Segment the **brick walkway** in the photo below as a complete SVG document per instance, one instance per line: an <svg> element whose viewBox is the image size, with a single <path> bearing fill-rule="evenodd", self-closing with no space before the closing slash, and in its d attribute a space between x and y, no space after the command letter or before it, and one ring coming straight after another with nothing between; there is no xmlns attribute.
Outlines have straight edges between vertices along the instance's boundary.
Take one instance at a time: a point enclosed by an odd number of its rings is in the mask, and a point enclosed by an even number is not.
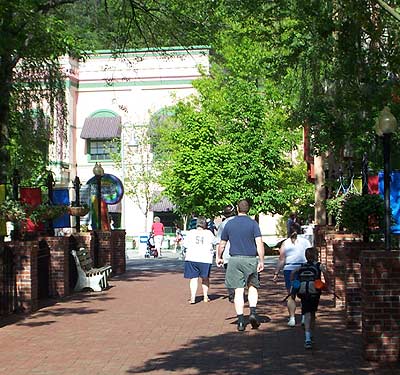
<svg viewBox="0 0 400 375"><path fill-rule="evenodd" d="M360 333L344 329L338 312L332 307L328 298L324 296L318 319L319 328L315 336L317 343L313 351L305 351L303 347L303 332L301 327L290 328L286 326L286 307L280 302L285 295L282 282L275 286L271 281L272 265L267 266L267 271L262 277L263 287L260 297L259 312L264 321L259 330L253 330L248 325L244 334L236 331L236 320L233 305L227 301L223 284L223 270L213 268L211 302L206 304L200 301L194 305L188 305L188 282L182 278L182 262L172 259L129 261L130 270L121 277L112 279L110 290L100 293L80 293L48 306L29 316L10 319L1 322L0 337L0 375L23 375L164 374L238 374L310 375L351 374L356 375L399 374L399 369L385 370L373 368L361 360Z"/></svg>

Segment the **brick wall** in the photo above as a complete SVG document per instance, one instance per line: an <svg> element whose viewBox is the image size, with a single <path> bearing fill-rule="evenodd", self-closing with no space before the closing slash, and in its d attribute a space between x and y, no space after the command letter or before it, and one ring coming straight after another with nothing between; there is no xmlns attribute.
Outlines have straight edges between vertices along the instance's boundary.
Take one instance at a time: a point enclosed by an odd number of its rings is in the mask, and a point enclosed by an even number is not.
<svg viewBox="0 0 400 375"><path fill-rule="evenodd" d="M362 320L363 354L367 360L380 362L382 364L391 364L400 362L400 251L395 251L387 252L383 250L372 250L370 251L364 251L361 256L361 270L362 278L361 285L363 306L364 306Z"/></svg>
<svg viewBox="0 0 400 375"><path fill-rule="evenodd" d="M69 239L66 237L50 237L40 237L39 240L45 241L50 251L49 270L49 297L54 297L59 298L70 294L70 288L69 281L70 273L69 266L70 268L69 259Z"/></svg>
<svg viewBox="0 0 400 375"><path fill-rule="evenodd" d="M38 309L38 280L37 267L38 245L38 241L12 241L7 244L13 251L16 268L16 278L17 300L18 312L32 312Z"/></svg>
<svg viewBox="0 0 400 375"><path fill-rule="evenodd" d="M358 242L354 241L339 241L333 244L334 252L334 270L335 292L340 299L335 297L336 306L345 310L346 321L347 327L361 327L362 308L361 289L361 257L362 251L371 249L371 243ZM374 244L374 247L382 245Z"/></svg>
<svg viewBox="0 0 400 375"><path fill-rule="evenodd" d="M111 240L111 231L92 231L92 242L91 240L92 254L96 253L95 252L95 247L98 243L98 266L110 265L113 266L113 252ZM114 267L113 272L114 274Z"/></svg>
<svg viewBox="0 0 400 375"><path fill-rule="evenodd" d="M316 245L319 244L320 261L326 266L328 274L331 276L331 287L340 298L334 297L335 306L341 308L345 308L345 298L344 300L345 292L344 282L345 276L345 265L340 263L340 262L335 265L335 260L334 255L335 247L341 247L343 242L361 242L360 236L352 234L334 231L331 227L325 227L325 232L322 226L317 231L319 239Z"/></svg>
<svg viewBox="0 0 400 375"><path fill-rule="evenodd" d="M70 253L71 249L76 249L82 246L93 250L97 240L99 247L99 261L101 265L112 265L114 275L124 273L126 269L125 246L125 230L117 230L109 232L92 232L75 234L69 237L41 237L37 240L29 241L12 241L7 243L7 247L12 249L16 271L17 308L19 312L32 312L38 309L38 261L39 241L50 250L49 269L49 296L58 298L63 297L69 294L75 280L71 280L71 259Z"/></svg>
<svg viewBox="0 0 400 375"><path fill-rule="evenodd" d="M113 254L113 261L112 266L114 274L123 274L126 270L126 242L125 240L126 234L125 230L113 230L111 233L111 247Z"/></svg>
<svg viewBox="0 0 400 375"><path fill-rule="evenodd" d="M124 273L126 269L125 238L126 234L125 230L114 230L112 231L92 231L92 238L91 245L93 253L94 251L94 246L96 246L96 241L98 241L99 251L99 266L108 265L112 265L112 270L114 275Z"/></svg>
<svg viewBox="0 0 400 375"><path fill-rule="evenodd" d="M112 266L113 274L123 274L126 270L126 265L125 242L126 233L125 230L113 230L111 231L93 231L85 233L80 233L72 235L70 241L70 250L77 249L82 246L90 250L93 261L95 261L96 255L96 251L98 251L98 266L110 265Z"/></svg>

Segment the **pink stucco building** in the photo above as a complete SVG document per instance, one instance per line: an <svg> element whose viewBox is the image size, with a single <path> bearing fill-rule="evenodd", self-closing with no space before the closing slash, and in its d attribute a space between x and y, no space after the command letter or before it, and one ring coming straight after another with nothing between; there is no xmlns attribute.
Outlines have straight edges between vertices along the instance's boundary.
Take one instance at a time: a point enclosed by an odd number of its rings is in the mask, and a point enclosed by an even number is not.
<svg viewBox="0 0 400 375"><path fill-rule="evenodd" d="M115 58L110 51L98 51L89 55L85 61L78 61L67 56L62 61L67 77L67 96L69 111L69 127L68 142L63 145L65 156L64 160L59 160L59 152L52 152L52 164L58 186L68 186L75 177L79 176L83 187L93 175L93 168L96 162L101 162L105 173L112 174L123 180L128 177L129 165L139 159L137 153L149 152L143 146L132 151L130 145L134 144L149 124L154 114L173 104L176 100L196 93L191 83L201 75L200 71L208 73L209 63L209 47L180 48L166 48L162 50L136 50L126 52L123 57ZM121 216L121 226L126 230L128 235L134 236L147 231L153 218L151 208L147 218L140 206L135 200L125 195L120 204L110 207L112 211ZM110 150L107 146L112 145L111 140L121 138L121 164L118 169L109 155Z"/></svg>

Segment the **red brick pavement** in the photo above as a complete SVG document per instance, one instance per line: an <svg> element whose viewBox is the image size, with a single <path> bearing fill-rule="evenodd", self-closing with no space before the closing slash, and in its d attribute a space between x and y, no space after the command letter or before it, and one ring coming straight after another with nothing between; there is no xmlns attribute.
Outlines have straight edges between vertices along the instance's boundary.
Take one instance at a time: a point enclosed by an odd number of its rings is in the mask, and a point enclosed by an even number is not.
<svg viewBox="0 0 400 375"><path fill-rule="evenodd" d="M285 295L282 282L275 285L271 282L272 267L268 267L262 278L263 288L260 294L259 313L264 321L259 330L253 330L248 325L244 333L237 332L233 305L227 301L223 284L223 270L213 268L212 277L211 303L205 303L200 300L194 305L188 304L188 282L182 278L182 264L169 260L151 260L148 265L162 264L161 268L144 270L135 269L112 281L110 290L100 293L80 293L48 306L29 316L2 321L0 332L0 375L21 375L164 374L225 374L328 375L333 374L346 375L399 374L399 369L385 370L375 368L361 359L360 332L343 329L340 313L332 307L328 297L324 297L318 318L319 327L315 336L317 344L311 352L303 349L303 332L301 327L290 328L286 326L286 308L281 301Z"/></svg>

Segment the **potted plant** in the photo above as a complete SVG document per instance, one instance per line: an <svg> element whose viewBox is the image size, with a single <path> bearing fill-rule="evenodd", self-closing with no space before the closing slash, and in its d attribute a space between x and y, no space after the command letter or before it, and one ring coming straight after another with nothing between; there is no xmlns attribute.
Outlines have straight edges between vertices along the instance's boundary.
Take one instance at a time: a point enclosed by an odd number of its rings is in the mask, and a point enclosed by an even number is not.
<svg viewBox="0 0 400 375"><path fill-rule="evenodd" d="M13 200L6 200L0 203L0 218L1 218L7 221L14 221L12 222L20 221L26 219L27 215L27 214L26 210L27 206L19 201Z"/></svg>
<svg viewBox="0 0 400 375"><path fill-rule="evenodd" d="M84 216L88 214L89 210L89 206L85 204L84 204L80 206L69 206L68 209L68 213L73 216Z"/></svg>
<svg viewBox="0 0 400 375"><path fill-rule="evenodd" d="M41 204L36 207L32 208L29 213L29 218L35 223L48 220L53 220L61 216L66 213L67 213L68 209L68 207L64 205L57 205Z"/></svg>

